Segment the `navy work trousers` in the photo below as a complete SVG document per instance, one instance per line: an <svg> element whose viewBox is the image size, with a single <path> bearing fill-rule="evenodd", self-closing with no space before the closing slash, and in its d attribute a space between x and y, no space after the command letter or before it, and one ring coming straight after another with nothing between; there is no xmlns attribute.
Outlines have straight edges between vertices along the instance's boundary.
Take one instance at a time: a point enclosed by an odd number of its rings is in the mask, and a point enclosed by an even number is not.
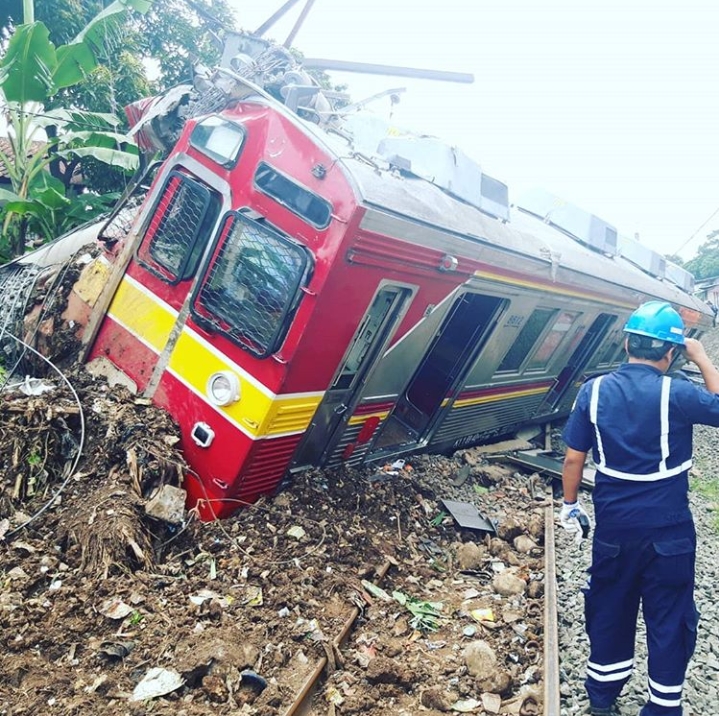
<svg viewBox="0 0 719 716"><path fill-rule="evenodd" d="M641 603L647 633L649 694L640 716L682 716L681 697L686 668L695 646L698 614L693 600L696 538L693 523L686 522L679 525L641 530L597 530L592 547L592 563L587 587L584 591L586 627L590 642L586 686L592 707L610 707L632 674L638 610Z"/></svg>

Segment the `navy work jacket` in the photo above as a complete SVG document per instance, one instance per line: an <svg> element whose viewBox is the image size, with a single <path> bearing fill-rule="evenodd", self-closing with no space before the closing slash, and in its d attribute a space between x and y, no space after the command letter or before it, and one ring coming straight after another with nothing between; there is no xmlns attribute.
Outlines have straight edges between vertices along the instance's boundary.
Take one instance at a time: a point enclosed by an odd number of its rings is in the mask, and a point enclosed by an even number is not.
<svg viewBox="0 0 719 716"><path fill-rule="evenodd" d="M692 520L688 502L688 471L692 464L692 429L694 424L719 425L719 396L686 380L666 376L653 366L628 362L612 373L594 378L581 387L563 433L566 445L582 453L591 451L597 470L593 498L597 530L660 527Z"/></svg>

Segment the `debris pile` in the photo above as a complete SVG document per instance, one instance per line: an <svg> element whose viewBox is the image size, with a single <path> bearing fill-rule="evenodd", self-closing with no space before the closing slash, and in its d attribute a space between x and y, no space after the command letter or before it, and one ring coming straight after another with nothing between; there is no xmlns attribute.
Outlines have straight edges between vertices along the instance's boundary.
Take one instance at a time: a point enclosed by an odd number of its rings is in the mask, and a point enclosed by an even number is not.
<svg viewBox="0 0 719 716"><path fill-rule="evenodd" d="M315 699L319 713L378 715L429 713L537 714L541 708L544 485L487 462L471 449L450 457L418 456L380 470L310 471L297 476L284 492L248 507L228 521L204 524L178 509L176 497L185 470L176 429L168 415L125 391L79 371L70 376L79 401L62 385L28 395L17 385L1 394L0 498L0 634L6 647L0 654L0 701L13 715L47 713L159 714L284 714L320 662L327 676ZM483 529L463 527L446 507L473 504Z"/></svg>

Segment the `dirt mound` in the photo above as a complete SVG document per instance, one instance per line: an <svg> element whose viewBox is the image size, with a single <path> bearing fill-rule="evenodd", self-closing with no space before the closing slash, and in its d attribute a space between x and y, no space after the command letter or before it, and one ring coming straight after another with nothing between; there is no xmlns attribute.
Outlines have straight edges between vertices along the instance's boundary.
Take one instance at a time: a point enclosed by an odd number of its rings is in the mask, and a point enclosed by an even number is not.
<svg viewBox="0 0 719 716"><path fill-rule="evenodd" d="M280 494L262 499L225 521L203 525L192 513L156 510L159 497L181 486L186 471L176 426L164 411L71 365L78 341L62 316L73 274L62 270L33 284L24 335L29 344L52 356L53 365L26 351L9 367L39 378L4 378L0 401L0 637L0 712L11 714L186 714L287 714L314 675L323 670L326 680L314 698L313 713L413 716L459 710L533 714L541 700L543 485L486 462L481 454L467 449L454 457L416 456L409 461L366 470L308 471L294 477ZM443 499L470 501L496 521L489 531L462 530L449 514Z"/></svg>
<svg viewBox="0 0 719 716"><path fill-rule="evenodd" d="M230 520L204 525L189 514L177 525L147 515L147 500L163 485L179 485L185 469L172 419L146 402L77 370L71 376L72 390L58 379L50 392L27 380L4 392L0 405L1 454L0 471L0 554L3 578L0 593L0 633L6 647L0 654L0 701L13 715L45 713L70 714L284 714L319 663L330 676L315 699L318 713L443 713L454 704L482 703L528 713L539 698L541 674L542 492L533 495L526 482L466 451L454 458L418 456L408 464L358 471L309 471L295 478L283 493L246 508ZM439 498L459 499L458 482L473 501L498 518L498 536L459 530ZM494 660L488 674L471 673L466 649L478 640L486 644Z"/></svg>

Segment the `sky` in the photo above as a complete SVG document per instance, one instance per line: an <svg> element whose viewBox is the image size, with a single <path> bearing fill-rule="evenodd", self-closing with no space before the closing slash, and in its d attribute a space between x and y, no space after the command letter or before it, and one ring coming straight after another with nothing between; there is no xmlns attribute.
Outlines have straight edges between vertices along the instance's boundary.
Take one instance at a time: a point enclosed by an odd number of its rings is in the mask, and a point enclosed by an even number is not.
<svg viewBox="0 0 719 716"><path fill-rule="evenodd" d="M635 237L658 252L690 259L712 230L719 229L719 4L714 0L316 0L293 44L307 56L473 73L474 84L456 84L392 77L330 72L333 82L348 85L353 102L389 88L406 87L399 104L393 107L387 98L371 106L398 126L438 137L462 149L488 173L508 184L511 202L533 187L541 187L613 224L621 234ZM282 5L285 0L231 0L239 28L254 30ZM265 36L284 42L304 3L299 2Z"/></svg>

